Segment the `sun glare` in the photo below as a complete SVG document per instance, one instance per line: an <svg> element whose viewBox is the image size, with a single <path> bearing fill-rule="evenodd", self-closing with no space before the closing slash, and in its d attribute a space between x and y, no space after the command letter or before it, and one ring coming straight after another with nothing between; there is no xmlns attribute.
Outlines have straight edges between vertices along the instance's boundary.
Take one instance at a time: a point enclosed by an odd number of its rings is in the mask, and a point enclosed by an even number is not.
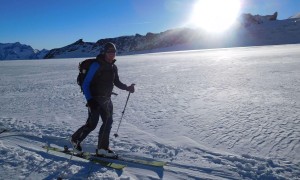
<svg viewBox="0 0 300 180"><path fill-rule="evenodd" d="M193 26L199 27L209 32L222 32L229 28L235 21L236 20L240 10L240 0L198 0L194 6L193 12L192 12L190 20L190 24Z"/></svg>

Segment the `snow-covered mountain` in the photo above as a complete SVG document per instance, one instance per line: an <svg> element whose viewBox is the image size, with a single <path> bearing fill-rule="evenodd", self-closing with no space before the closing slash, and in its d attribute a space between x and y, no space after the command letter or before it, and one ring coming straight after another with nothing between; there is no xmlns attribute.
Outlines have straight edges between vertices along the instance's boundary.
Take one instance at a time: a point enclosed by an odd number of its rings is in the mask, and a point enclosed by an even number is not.
<svg viewBox="0 0 300 180"><path fill-rule="evenodd" d="M300 13L298 13L294 15L289 18L290 19L300 18Z"/></svg>
<svg viewBox="0 0 300 180"><path fill-rule="evenodd" d="M40 59L44 57L49 51L45 49L41 50L42 51L36 50L34 50L31 46L19 43L20 42L15 42L17 43L0 43L0 60L14 60L23 59L21 60L28 59Z"/></svg>
<svg viewBox="0 0 300 180"><path fill-rule="evenodd" d="M276 12L272 15L267 15L263 16L259 15L246 14L242 14L239 19L242 25L243 24L244 26L248 26L252 24L261 24L265 22L272 21L273 21L277 20L278 12Z"/></svg>
<svg viewBox="0 0 300 180"><path fill-rule="evenodd" d="M0 58L1 60L6 59L20 59L27 58L31 59L32 58L36 58L31 55L34 54L34 50L31 47L27 45L23 45L18 42L15 43L0 43Z"/></svg>
<svg viewBox="0 0 300 180"><path fill-rule="evenodd" d="M293 19L277 20L278 13L276 12L272 15L265 15L265 16L246 14L242 15L239 21L229 30L223 34L211 34L200 29L180 28L158 33L148 33L144 35L137 34L133 36L125 36L114 38L103 39L99 40L95 43L89 42L85 42L81 39L65 47L51 50L44 58L65 58L88 57L96 56L101 50L103 46L106 42L114 42L117 46L119 55L126 54L133 54L159 52L169 51L188 50L210 48L218 48L242 46L274 45L283 44L291 44L300 43L300 22Z"/></svg>
<svg viewBox="0 0 300 180"><path fill-rule="evenodd" d="M38 59L43 59L46 54L48 54L49 50L44 49L40 50L35 49L35 51L34 51Z"/></svg>

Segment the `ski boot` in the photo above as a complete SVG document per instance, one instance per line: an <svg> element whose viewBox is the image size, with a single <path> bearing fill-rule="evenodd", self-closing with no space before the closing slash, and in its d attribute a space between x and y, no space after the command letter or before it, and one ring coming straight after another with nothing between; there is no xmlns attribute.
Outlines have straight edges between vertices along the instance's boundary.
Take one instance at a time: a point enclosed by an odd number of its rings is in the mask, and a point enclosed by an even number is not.
<svg viewBox="0 0 300 180"><path fill-rule="evenodd" d="M117 159L118 157L118 155L113 151L108 148L106 149L96 149L96 156L100 157L104 157L108 158Z"/></svg>

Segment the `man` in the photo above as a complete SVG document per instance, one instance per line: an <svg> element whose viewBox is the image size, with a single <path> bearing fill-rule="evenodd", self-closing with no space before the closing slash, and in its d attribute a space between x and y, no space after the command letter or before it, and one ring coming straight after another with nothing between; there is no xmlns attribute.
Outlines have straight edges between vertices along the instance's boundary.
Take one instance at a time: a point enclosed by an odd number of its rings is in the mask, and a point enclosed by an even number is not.
<svg viewBox="0 0 300 180"><path fill-rule="evenodd" d="M104 50L97 56L96 61L91 64L82 85L83 92L87 101L88 111L88 118L85 125L79 128L71 137L71 142L77 152L82 152L82 148L80 144L87 136L89 133L95 129L97 125L99 120L100 115L103 123L102 124L99 133L98 142L98 146L96 150L97 155L101 156L112 157L117 156L109 147L109 138L112 125L113 121L113 105L111 100L111 96L114 85L120 89L129 91L130 93L134 93L134 84L128 86L122 83L119 78L117 66L115 64L116 50L116 46L112 43L108 43L104 45Z"/></svg>

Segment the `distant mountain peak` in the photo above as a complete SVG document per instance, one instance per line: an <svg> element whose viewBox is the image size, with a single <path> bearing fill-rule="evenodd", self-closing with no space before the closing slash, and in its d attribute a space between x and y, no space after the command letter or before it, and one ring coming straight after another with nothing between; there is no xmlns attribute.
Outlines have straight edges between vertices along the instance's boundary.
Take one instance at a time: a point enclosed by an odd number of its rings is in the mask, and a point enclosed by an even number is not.
<svg viewBox="0 0 300 180"><path fill-rule="evenodd" d="M253 15L249 13L247 15L246 13L241 15L240 20L241 23L245 26L250 26L252 24L261 24L268 21L273 21L277 20L278 12L273 13L275 14L269 15L263 15L265 16L259 15Z"/></svg>
<svg viewBox="0 0 300 180"><path fill-rule="evenodd" d="M289 18L289 19L293 19L300 18L300 13L298 13L294 15L290 17Z"/></svg>
<svg viewBox="0 0 300 180"><path fill-rule="evenodd" d="M33 59L39 59L43 58L44 55L48 53L48 50L41 50L43 51L34 50L31 46L23 44L19 43L21 42L16 42L14 43L0 43L0 60L14 60Z"/></svg>
<svg viewBox="0 0 300 180"><path fill-rule="evenodd" d="M83 39L81 39L77 40L74 44L73 42L74 45L78 44L79 45L83 45L84 43Z"/></svg>

